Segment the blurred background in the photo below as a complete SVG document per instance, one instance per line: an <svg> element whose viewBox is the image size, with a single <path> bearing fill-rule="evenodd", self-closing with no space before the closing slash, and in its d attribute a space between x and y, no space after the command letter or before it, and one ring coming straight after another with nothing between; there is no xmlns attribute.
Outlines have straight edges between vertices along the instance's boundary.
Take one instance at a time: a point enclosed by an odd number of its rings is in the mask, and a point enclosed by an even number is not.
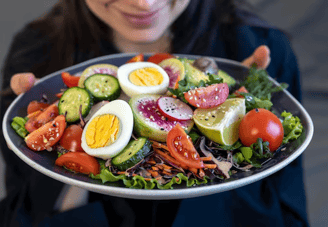
<svg viewBox="0 0 328 227"><path fill-rule="evenodd" d="M292 44L298 60L302 76L303 96L303 104L313 119L314 125L314 136L312 141L304 153L304 176L305 186L308 204L308 213L310 225L314 227L328 226L328 182L327 178L328 174L328 152L324 149L328 148L327 134L328 120L326 112L328 109L328 72L328 14L324 14L328 9L328 0L311 0L307 1L289 0L249 0L247 1L251 6L253 11L270 23L284 30L292 36ZM58 1L56 0L12 0L10 1L0 1L0 68L2 68L3 62L14 34L19 30L28 22L40 16L54 4ZM4 188L4 164L0 155L0 200L7 194Z"/></svg>

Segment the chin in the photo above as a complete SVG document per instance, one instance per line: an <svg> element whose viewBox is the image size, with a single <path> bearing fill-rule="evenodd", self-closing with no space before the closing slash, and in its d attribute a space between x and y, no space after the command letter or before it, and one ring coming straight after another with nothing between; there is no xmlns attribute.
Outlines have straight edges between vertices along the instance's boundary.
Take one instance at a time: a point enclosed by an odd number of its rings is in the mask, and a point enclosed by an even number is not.
<svg viewBox="0 0 328 227"><path fill-rule="evenodd" d="M162 37L165 32L165 30L151 29L147 29L143 30L131 31L123 35L124 37L132 42L138 43L143 44L141 43L147 44L152 43L158 40Z"/></svg>

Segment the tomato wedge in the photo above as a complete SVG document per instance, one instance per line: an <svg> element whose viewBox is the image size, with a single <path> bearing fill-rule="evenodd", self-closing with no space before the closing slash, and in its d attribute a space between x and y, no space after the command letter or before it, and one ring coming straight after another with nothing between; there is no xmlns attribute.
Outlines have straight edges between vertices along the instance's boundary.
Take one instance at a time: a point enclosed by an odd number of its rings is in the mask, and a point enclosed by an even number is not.
<svg viewBox="0 0 328 227"><path fill-rule="evenodd" d="M56 159L55 164L59 166L64 166L69 169L79 173L88 174L92 173L92 174L96 175L100 173L100 166L97 160L93 157L89 155L84 152L69 152L62 155L58 158Z"/></svg>
<svg viewBox="0 0 328 227"><path fill-rule="evenodd" d="M221 83L219 84L214 84L206 87L202 87L195 89L189 91L185 93L184 94L185 99L193 106L198 108L205 109L212 108L221 104L226 100L229 94L229 88L227 84L228 83Z"/></svg>
<svg viewBox="0 0 328 227"><path fill-rule="evenodd" d="M81 146L81 141L83 130L80 126L76 125L70 125L70 126L66 128L63 135L60 140L60 145L67 150L75 152L82 152L83 150Z"/></svg>
<svg viewBox="0 0 328 227"><path fill-rule="evenodd" d="M65 118L63 115L58 115L54 120L47 123L41 127L29 134L25 139L27 146L31 149L35 151L39 151L47 149L51 149L52 146L58 142L63 134L66 127L66 123Z"/></svg>
<svg viewBox="0 0 328 227"><path fill-rule="evenodd" d="M25 125L26 130L30 132L30 133L39 128L50 121L54 120L58 115L59 113L58 107L54 104L52 104L39 114L36 116L29 119Z"/></svg>
<svg viewBox="0 0 328 227"><path fill-rule="evenodd" d="M192 168L204 168L204 164L200 157L191 140L182 128L179 123L174 127L174 128L169 131L167 138L167 145L170 153L176 160L185 165Z"/></svg>
<svg viewBox="0 0 328 227"><path fill-rule="evenodd" d="M244 98L245 97L240 94L241 93L249 93L247 89L243 86L241 87L232 94L236 95L236 97Z"/></svg>
<svg viewBox="0 0 328 227"><path fill-rule="evenodd" d="M149 57L147 61L150 62L157 64L158 64L164 60L167 59L171 58L175 58L176 57L168 53L158 53L156 54L155 54Z"/></svg>
<svg viewBox="0 0 328 227"><path fill-rule="evenodd" d="M66 72L62 72L61 76L63 81L67 87L74 87L78 86L78 84L80 77L71 75L70 73Z"/></svg>
<svg viewBox="0 0 328 227"><path fill-rule="evenodd" d="M137 62L144 61L144 55L142 54L138 54L140 55L137 55L132 58L125 63Z"/></svg>
<svg viewBox="0 0 328 227"><path fill-rule="evenodd" d="M50 106L50 104L36 101L36 100L32 101L31 101L28 106L27 109L27 113L28 115L34 112L39 110L43 111L45 109L49 106Z"/></svg>

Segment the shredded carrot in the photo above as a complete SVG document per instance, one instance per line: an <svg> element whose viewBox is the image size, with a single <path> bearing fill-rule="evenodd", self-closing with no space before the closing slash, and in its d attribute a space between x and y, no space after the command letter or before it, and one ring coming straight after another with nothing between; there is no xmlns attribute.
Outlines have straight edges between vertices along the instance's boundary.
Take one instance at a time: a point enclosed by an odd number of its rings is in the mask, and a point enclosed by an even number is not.
<svg viewBox="0 0 328 227"><path fill-rule="evenodd" d="M126 175L128 173L124 171L120 171L116 173L120 174L118 175L122 175L122 174Z"/></svg>
<svg viewBox="0 0 328 227"><path fill-rule="evenodd" d="M164 152L160 151L162 150L156 149L154 148L155 153L156 153L163 157L169 161L173 163L173 164L183 168L184 169L188 169L188 167L187 166L180 163L168 154Z"/></svg>
<svg viewBox="0 0 328 227"><path fill-rule="evenodd" d="M201 157L199 158L203 161L211 161L212 159L212 157L210 156L206 157Z"/></svg>
<svg viewBox="0 0 328 227"><path fill-rule="evenodd" d="M215 164L204 164L204 167L210 169L214 169L218 166Z"/></svg>
<svg viewBox="0 0 328 227"><path fill-rule="evenodd" d="M151 170L148 170L148 171L151 175L151 176L155 178L155 177L159 176L159 173L155 171Z"/></svg>
<svg viewBox="0 0 328 227"><path fill-rule="evenodd" d="M162 171L163 174L171 176L173 174L170 172L168 172L164 170L165 171Z"/></svg>
<svg viewBox="0 0 328 227"><path fill-rule="evenodd" d="M165 164L163 164L161 165L165 168L163 169L172 169L172 167Z"/></svg>
<svg viewBox="0 0 328 227"><path fill-rule="evenodd" d="M161 170L163 170L164 169L163 164L156 164L156 167Z"/></svg>
<svg viewBox="0 0 328 227"><path fill-rule="evenodd" d="M147 162L147 163L153 165L157 164L156 161L152 160L148 161Z"/></svg>
<svg viewBox="0 0 328 227"><path fill-rule="evenodd" d="M205 173L203 169L199 169L199 176L203 178L205 175Z"/></svg>
<svg viewBox="0 0 328 227"><path fill-rule="evenodd" d="M158 171L159 169L159 168L154 166L150 167L153 169L151 170Z"/></svg>
<svg viewBox="0 0 328 227"><path fill-rule="evenodd" d="M165 150L169 151L168 147L165 145L152 140L151 143L152 141L152 146L155 148L161 148Z"/></svg>
<svg viewBox="0 0 328 227"><path fill-rule="evenodd" d="M198 170L199 169L193 168L189 168L190 171L197 175L198 173L197 169Z"/></svg>

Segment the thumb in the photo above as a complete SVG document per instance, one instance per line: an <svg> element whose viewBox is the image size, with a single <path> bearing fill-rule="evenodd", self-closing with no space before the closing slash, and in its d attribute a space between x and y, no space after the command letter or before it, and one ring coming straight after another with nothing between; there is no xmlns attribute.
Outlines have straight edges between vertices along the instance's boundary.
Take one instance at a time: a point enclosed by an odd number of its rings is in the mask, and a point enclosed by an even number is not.
<svg viewBox="0 0 328 227"><path fill-rule="evenodd" d="M13 75L10 82L10 86L11 88L17 96L18 94L24 93L29 90L33 87L35 82L36 82L36 78L34 74L32 73L20 73Z"/></svg>
<svg viewBox="0 0 328 227"><path fill-rule="evenodd" d="M266 45L262 45L257 48L256 49L251 56L244 60L244 61L241 63L247 67L251 67L254 63L257 65L257 68L265 69L269 66L271 59L270 54L270 50Z"/></svg>

